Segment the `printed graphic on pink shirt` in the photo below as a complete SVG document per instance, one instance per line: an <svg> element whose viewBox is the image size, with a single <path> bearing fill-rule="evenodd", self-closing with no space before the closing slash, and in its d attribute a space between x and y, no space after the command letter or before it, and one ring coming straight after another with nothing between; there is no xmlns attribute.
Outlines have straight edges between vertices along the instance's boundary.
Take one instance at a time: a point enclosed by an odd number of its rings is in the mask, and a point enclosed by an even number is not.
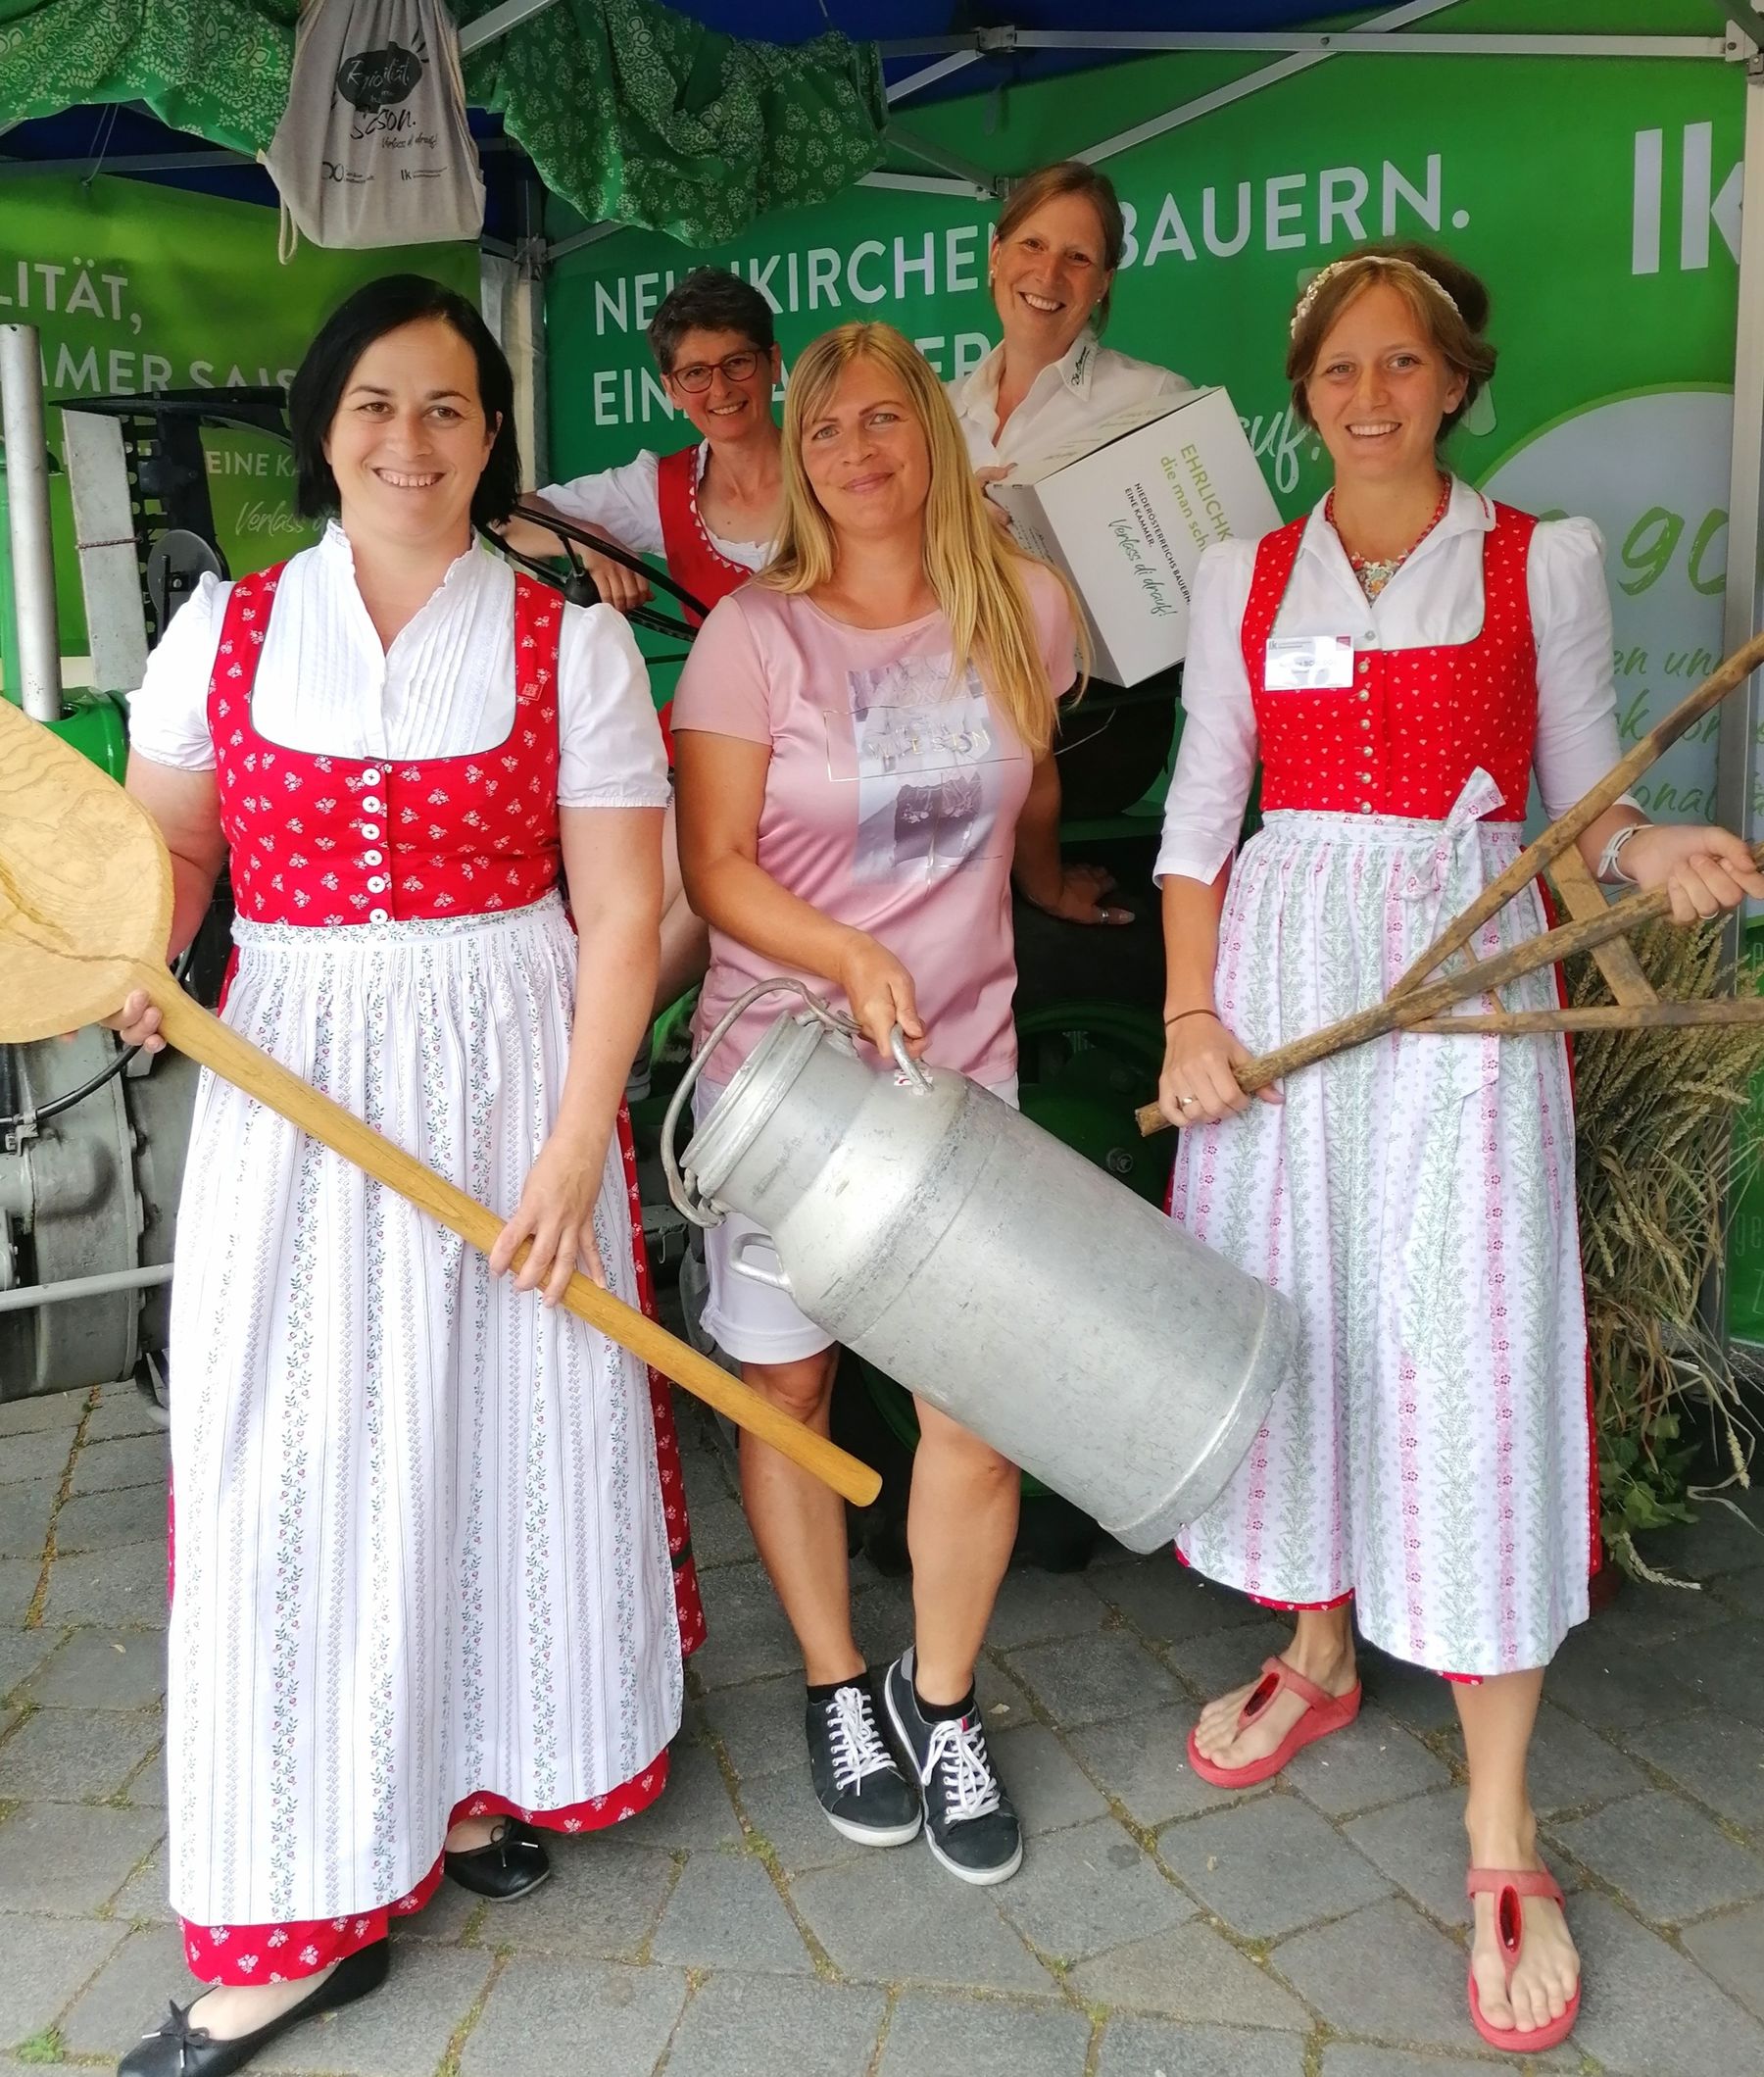
<svg viewBox="0 0 1764 2077"><path fill-rule="evenodd" d="M950 685L950 658L909 656L847 674L850 712L827 714L830 776L851 781L859 787L852 876L865 883L957 869L996 855L1001 790L986 768L1021 752L1000 748L981 679L970 664L956 689Z"/></svg>

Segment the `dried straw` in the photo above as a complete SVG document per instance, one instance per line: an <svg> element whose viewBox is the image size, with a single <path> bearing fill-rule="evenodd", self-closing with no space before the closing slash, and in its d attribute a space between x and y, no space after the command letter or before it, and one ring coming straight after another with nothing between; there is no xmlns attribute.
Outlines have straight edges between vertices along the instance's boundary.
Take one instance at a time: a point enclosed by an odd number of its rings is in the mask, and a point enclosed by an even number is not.
<svg viewBox="0 0 1764 2077"><path fill-rule="evenodd" d="M1746 1486L1752 1433L1733 1365L1698 1312L1699 1297L1724 1252L1723 1204L1737 1198L1759 1153L1740 1126L1754 1076L1764 1064L1764 1028L1719 1026L1582 1035L1575 1047L1578 1196L1600 1465L1601 1524L1607 1546L1626 1569L1659 1580L1635 1551L1634 1533L1694 1517L1688 1478L1697 1446L1686 1436L1688 1412L1708 1420L1735 1482ZM1725 989L1719 925L1682 931L1660 924L1631 939L1647 978L1664 998L1710 997ZM1591 959L1569 964L1569 995L1576 1006L1609 1000ZM1761 974L1748 965L1739 985L1753 991Z"/></svg>

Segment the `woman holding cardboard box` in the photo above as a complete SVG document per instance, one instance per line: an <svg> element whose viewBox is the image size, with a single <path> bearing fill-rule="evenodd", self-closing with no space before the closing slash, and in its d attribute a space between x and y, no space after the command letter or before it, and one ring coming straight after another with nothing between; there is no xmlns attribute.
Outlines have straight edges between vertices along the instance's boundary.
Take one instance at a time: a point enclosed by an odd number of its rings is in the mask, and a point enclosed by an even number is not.
<svg viewBox="0 0 1764 2077"><path fill-rule="evenodd" d="M1287 364L1297 411L1329 450L1335 489L1304 520L1206 551L1195 589L1184 733L1159 858L1169 967L1162 1107L1183 1132L1172 1212L1193 1233L1296 1298L1307 1324L1299 1358L1239 1477L1177 1544L1186 1563L1298 1616L1294 1643L1257 1677L1205 1708L1189 1744L1196 1771L1227 1788L1258 1783L1358 1711L1353 1627L1384 1651L1452 1679L1468 1761L1472 2019L1492 2046L1536 2054L1568 2035L1579 2007L1578 1957L1538 1845L1525 1769L1545 1665L1587 1606L1598 1547L1567 1053L1562 1039L1399 1035L1344 1054L1249 1103L1233 1071L1245 1059L1378 999L1518 851L1533 768L1551 816L1578 799L1618 758L1609 609L1596 531L1582 519L1545 522L1490 502L1442 468L1436 449L1494 371L1486 288L1469 271L1429 248L1359 251L1319 272L1297 304ZM1622 802L1590 825L1580 850L1601 879L1669 888L1677 920L1711 915L1764 887L1742 844L1721 829L1654 827ZM1486 926L1473 949L1486 957L1545 927L1535 882ZM1265 826L1232 863L1258 752ZM1510 1008L1554 1006L1547 971L1515 985Z"/></svg>
<svg viewBox="0 0 1764 2077"><path fill-rule="evenodd" d="M1125 250L1125 223L1109 178L1081 162L1069 161L1043 168L1015 186L994 228L988 263L989 284L1002 325L1003 342L970 372L948 385L977 473L984 485L999 480L1019 464L1032 464L1116 411L1188 392L1192 386L1181 374L1101 346L1099 336L1107 321L1112 281Z"/></svg>
<svg viewBox="0 0 1764 2077"><path fill-rule="evenodd" d="M974 369L947 385L978 479L985 488L1050 457L1059 447L1083 437L1115 412L1188 394L1194 386L1179 373L1101 346L1098 336L1107 321L1112 283L1125 250L1126 232L1120 205L1108 176L1080 162L1066 161L1041 169L1015 186L994 228L988 263L989 284L1002 326L1002 343ZM1132 922L1132 911L1105 902L1115 880L1103 867L1092 866L1097 906L1088 920L1120 925ZM998 526L1007 525L1003 506L988 497L985 510Z"/></svg>

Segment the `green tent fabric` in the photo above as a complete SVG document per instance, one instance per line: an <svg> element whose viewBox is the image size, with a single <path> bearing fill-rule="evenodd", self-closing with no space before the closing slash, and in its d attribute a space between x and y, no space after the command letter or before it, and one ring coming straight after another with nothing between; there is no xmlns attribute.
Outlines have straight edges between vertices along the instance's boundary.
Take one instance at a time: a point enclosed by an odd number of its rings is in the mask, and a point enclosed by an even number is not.
<svg viewBox="0 0 1764 2077"><path fill-rule="evenodd" d="M874 44L855 44L835 30L789 48L727 36L646 0L560 0L547 12L466 61L466 93L473 104L499 112L552 189L587 219L645 224L697 246L726 242L762 212L826 200L879 163L887 112L880 56Z"/></svg>
<svg viewBox="0 0 1764 2077"><path fill-rule="evenodd" d="M833 31L787 48L728 37L645 0L556 0L556 4L467 59L465 78L471 103L499 112L551 189L590 221L620 221L668 233L693 246L724 242L764 210L823 201L878 163L886 109L878 52ZM0 125L90 103L142 101L178 129L253 154L267 146L285 106L299 0L0 0ZM493 0L466 0L454 11L462 25L488 10Z"/></svg>
<svg viewBox="0 0 1764 2077"><path fill-rule="evenodd" d="M0 124L45 116L84 103L146 101L164 121L180 129L251 154L268 145L286 100L297 0L0 0Z"/></svg>

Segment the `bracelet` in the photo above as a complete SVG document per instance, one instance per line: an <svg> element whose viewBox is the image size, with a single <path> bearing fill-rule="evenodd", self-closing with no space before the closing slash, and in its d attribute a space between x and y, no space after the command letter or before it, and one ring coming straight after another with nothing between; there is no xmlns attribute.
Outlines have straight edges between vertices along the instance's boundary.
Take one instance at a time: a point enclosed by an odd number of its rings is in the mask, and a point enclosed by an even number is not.
<svg viewBox="0 0 1764 2077"><path fill-rule="evenodd" d="M1626 823L1608 841L1599 858L1595 878L1602 883L1636 884L1634 877L1623 870L1620 864L1621 852L1630 839L1641 830L1651 825L1644 821Z"/></svg>
<svg viewBox="0 0 1764 2077"><path fill-rule="evenodd" d="M1204 1014L1217 1017L1216 1010L1206 1007L1198 1007L1164 1017L1163 1022L1166 1029L1171 1025L1188 1017L1199 1014Z"/></svg>

